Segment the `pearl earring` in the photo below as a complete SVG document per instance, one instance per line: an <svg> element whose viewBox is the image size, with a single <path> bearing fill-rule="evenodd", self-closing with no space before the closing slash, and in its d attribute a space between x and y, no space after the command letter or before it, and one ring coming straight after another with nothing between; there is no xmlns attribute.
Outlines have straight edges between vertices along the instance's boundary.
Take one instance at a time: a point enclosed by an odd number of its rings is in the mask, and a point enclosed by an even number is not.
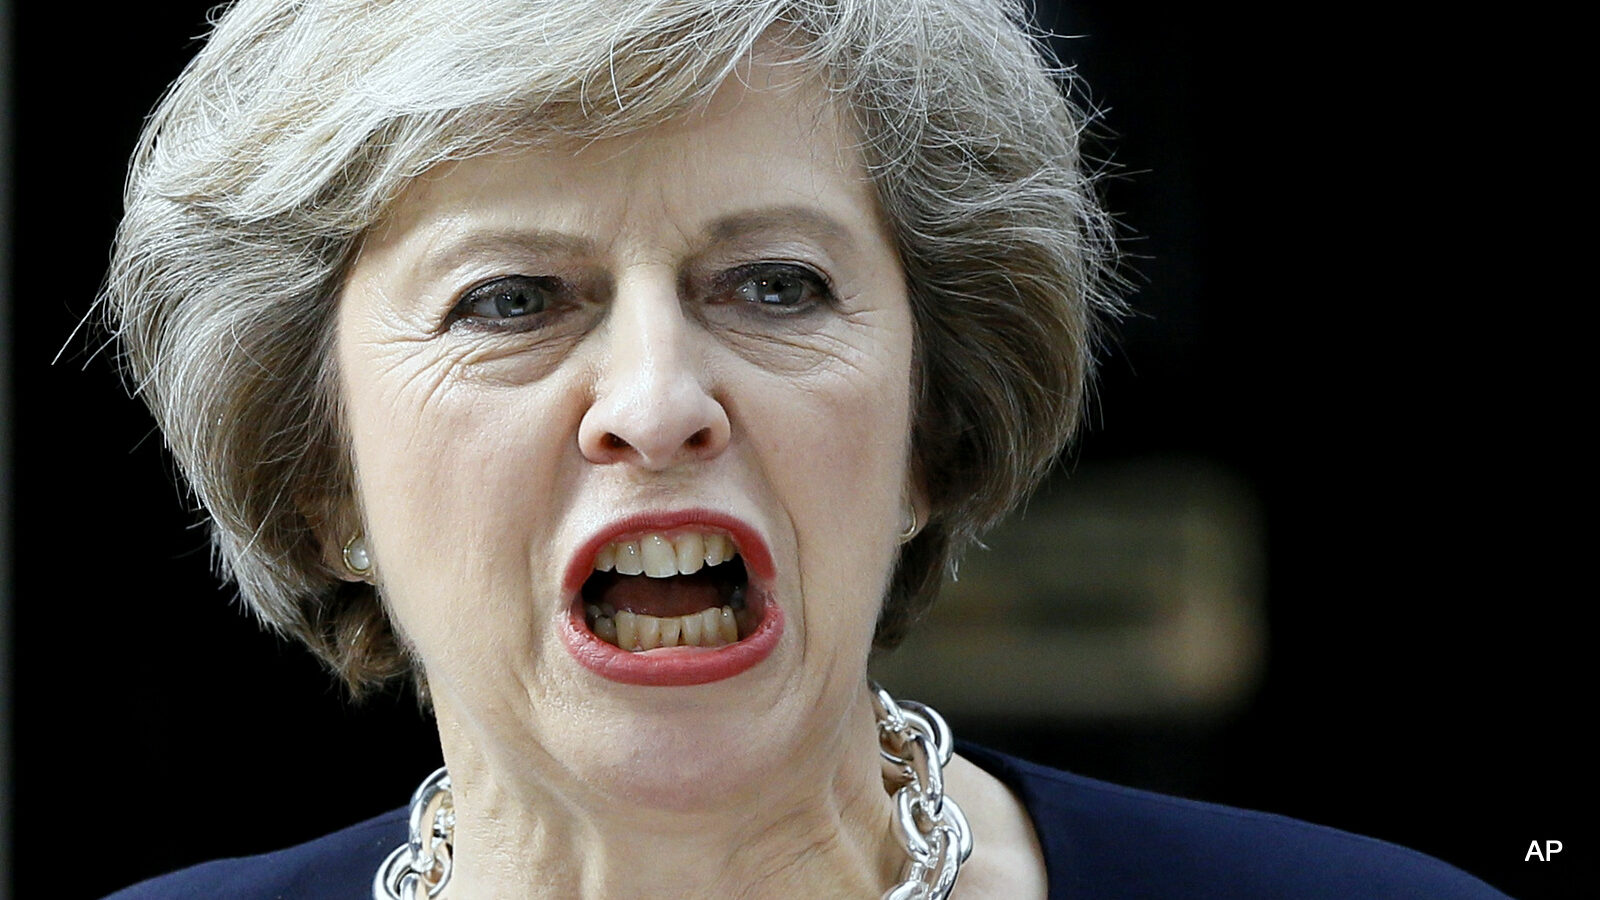
<svg viewBox="0 0 1600 900"><path fill-rule="evenodd" d="M344 546L342 552L343 561L346 568L350 573L362 578L367 578L372 575L373 567L369 551L363 534L358 532L349 539Z"/></svg>

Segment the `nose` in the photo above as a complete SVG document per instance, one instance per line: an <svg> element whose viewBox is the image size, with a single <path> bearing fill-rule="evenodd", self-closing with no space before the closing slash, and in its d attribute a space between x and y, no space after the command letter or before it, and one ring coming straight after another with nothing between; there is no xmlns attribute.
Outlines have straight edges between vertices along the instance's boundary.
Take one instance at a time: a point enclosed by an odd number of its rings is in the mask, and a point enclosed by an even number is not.
<svg viewBox="0 0 1600 900"><path fill-rule="evenodd" d="M671 279L654 288L648 284L620 285L607 318L605 363L596 380L595 397L580 422L578 437L581 451L588 460L597 464L626 463L657 471L718 456L727 447L732 429L724 406L715 395L705 353L705 334L684 312Z"/></svg>

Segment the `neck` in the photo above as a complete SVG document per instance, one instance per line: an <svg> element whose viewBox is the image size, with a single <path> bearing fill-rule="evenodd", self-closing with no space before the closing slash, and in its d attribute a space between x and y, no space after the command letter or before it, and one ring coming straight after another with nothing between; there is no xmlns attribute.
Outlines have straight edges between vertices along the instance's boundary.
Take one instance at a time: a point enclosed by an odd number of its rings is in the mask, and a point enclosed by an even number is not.
<svg viewBox="0 0 1600 900"><path fill-rule="evenodd" d="M456 819L451 897L601 898L639 896L698 898L824 896L876 897L897 879L905 856L890 831L893 805L881 781L875 721L864 690L834 733L809 741L790 758L747 769L749 776L706 780L694 803L686 803L681 785L659 804L638 789L618 791L569 778L548 759L526 760L527 750L500 758L480 751L444 708L439 710L441 735L452 778Z"/></svg>

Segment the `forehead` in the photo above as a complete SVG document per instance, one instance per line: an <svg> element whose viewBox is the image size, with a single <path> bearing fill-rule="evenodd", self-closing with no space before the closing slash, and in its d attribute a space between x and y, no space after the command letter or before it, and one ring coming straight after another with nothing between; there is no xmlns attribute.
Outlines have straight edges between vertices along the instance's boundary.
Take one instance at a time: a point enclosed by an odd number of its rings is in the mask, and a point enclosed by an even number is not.
<svg viewBox="0 0 1600 900"><path fill-rule="evenodd" d="M686 234L699 233L754 209L808 208L865 236L885 237L875 189L860 159L857 136L819 81L797 76L778 65L753 65L719 88L704 106L683 116L626 135L583 141L567 139L439 165L409 184L367 243L369 248L422 231L456 230L469 222L503 228L571 228L621 239L637 228L656 229L667 223Z"/></svg>

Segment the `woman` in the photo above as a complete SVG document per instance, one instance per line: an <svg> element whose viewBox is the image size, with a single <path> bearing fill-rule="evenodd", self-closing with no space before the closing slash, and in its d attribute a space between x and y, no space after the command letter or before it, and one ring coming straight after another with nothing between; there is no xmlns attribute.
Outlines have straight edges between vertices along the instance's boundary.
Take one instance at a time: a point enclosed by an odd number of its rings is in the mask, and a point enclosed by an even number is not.
<svg viewBox="0 0 1600 900"><path fill-rule="evenodd" d="M1103 292L1104 224L1076 158L1077 115L1066 105L1009 5L969 2L533 4L294 3L238 3L152 118L136 155L106 299L130 372L212 520L219 555L258 615L308 643L355 691L409 676L434 709L447 768L421 787L411 809L280 854L204 867L132 888L125 896L772 897L1310 896L1497 896L1433 860L1297 823L1124 792L980 751L955 756L937 713L894 700L865 679L868 653L893 646L932 599L944 567L1035 483L1075 427L1098 316L1117 307ZM1166 845L1159 867L1130 851Z"/></svg>

